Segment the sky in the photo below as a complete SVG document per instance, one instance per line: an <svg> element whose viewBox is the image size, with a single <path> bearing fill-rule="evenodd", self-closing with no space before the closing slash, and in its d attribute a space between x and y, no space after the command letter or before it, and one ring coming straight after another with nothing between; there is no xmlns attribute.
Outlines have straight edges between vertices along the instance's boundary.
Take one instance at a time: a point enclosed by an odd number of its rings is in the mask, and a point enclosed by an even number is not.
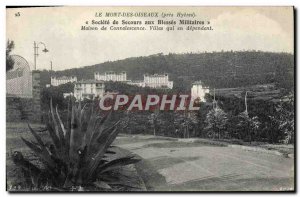
<svg viewBox="0 0 300 197"><path fill-rule="evenodd" d="M33 41L45 43L49 53L44 53L40 50L37 62L37 69L50 69L50 61L53 61L53 70L61 70L92 65L107 61L111 61L123 59L130 57L146 56L158 53L174 53L223 51L234 50L257 50L275 52L283 52L294 53L293 7L53 7L51 8L11 8L7 9L6 18L6 25L7 39L15 41L15 48L12 53L23 56L29 63L32 69L34 60L33 49ZM210 21L214 31L126 31L80 31L81 27L86 21L108 19L95 17L95 12L160 12L177 14L177 12L186 13L195 13L196 17L190 20L201 20ZM120 20L145 20L145 18L109 18ZM15 15L19 12L19 16ZM43 49L41 44L40 49Z"/></svg>

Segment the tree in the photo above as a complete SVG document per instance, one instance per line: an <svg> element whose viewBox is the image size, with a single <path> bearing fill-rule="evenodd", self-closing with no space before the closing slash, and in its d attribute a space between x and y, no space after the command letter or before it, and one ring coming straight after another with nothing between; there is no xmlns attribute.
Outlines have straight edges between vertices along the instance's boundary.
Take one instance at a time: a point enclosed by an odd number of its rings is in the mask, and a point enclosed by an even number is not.
<svg viewBox="0 0 300 197"><path fill-rule="evenodd" d="M253 135L257 133L255 132L258 130L260 123L257 116L250 118L248 112L247 97L248 91L246 91L245 94L245 111L239 114L238 117L239 120L238 127L239 128L242 130L245 138L249 138L248 139L251 144L252 138L253 140Z"/></svg>
<svg viewBox="0 0 300 197"><path fill-rule="evenodd" d="M295 128L294 121L295 116L294 113L294 92L291 92L291 93L281 99L281 102L277 105L276 110L276 112L274 116L270 116L271 121L272 121L276 131L277 131L276 137L276 142L281 141L286 144L295 142L294 141L294 132Z"/></svg>
<svg viewBox="0 0 300 197"><path fill-rule="evenodd" d="M258 129L260 125L260 123L257 116L255 116L251 118L246 110L238 115L239 122L237 126L239 126L237 127L243 131L242 135L243 137L241 138L249 140L250 144L252 140Z"/></svg>
<svg viewBox="0 0 300 197"><path fill-rule="evenodd" d="M11 56L11 53L15 46L14 41L7 40L9 41L7 41L6 52L6 71L8 71L12 69L13 69L14 61Z"/></svg>
<svg viewBox="0 0 300 197"><path fill-rule="evenodd" d="M158 128L158 119L160 112L158 106L158 104L154 110L154 112L150 114L149 119L150 122L153 128L153 135L156 136Z"/></svg>
<svg viewBox="0 0 300 197"><path fill-rule="evenodd" d="M42 110L44 111L48 111L49 109L49 104L51 99L52 101L55 106L58 105L61 110L66 109L67 109L68 105L68 99L65 99L63 95L65 93L69 93L74 91L74 84L70 83L66 83L58 86L52 86L47 88L47 87L42 88L41 93L41 102Z"/></svg>
<svg viewBox="0 0 300 197"><path fill-rule="evenodd" d="M183 129L183 137L185 138L189 138L194 135L195 126L198 124L198 120L196 114L190 111L186 110L183 115L182 118L181 126ZM192 131L192 133L189 132Z"/></svg>
<svg viewBox="0 0 300 197"><path fill-rule="evenodd" d="M226 128L227 121L228 121L227 115L222 109L217 106L216 107L209 111L206 117L206 119L205 121L207 125L205 128L213 137L217 136L220 140L221 136L221 132Z"/></svg>
<svg viewBox="0 0 300 197"><path fill-rule="evenodd" d="M285 135L284 143L288 144L289 143L293 143L294 141L294 133L295 128L294 121L295 117L294 112L294 95L293 93L286 99L288 99L287 103L283 104L281 104L279 109L278 110L280 116L279 117L280 124L279 128L283 130ZM284 106L286 105L289 105L289 107Z"/></svg>

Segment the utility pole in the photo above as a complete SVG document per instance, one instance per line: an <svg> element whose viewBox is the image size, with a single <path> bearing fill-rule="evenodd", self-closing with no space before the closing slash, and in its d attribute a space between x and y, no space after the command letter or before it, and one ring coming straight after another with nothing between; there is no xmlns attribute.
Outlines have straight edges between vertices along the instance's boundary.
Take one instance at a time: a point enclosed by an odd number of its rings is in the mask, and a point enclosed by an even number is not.
<svg viewBox="0 0 300 197"><path fill-rule="evenodd" d="M37 48L35 40L34 42L34 70L36 70L36 57L38 56L37 52Z"/></svg>
<svg viewBox="0 0 300 197"><path fill-rule="evenodd" d="M247 95L248 91L246 91L245 96L245 111L248 115L247 102Z"/></svg>
<svg viewBox="0 0 300 197"><path fill-rule="evenodd" d="M214 110L217 106L216 100L215 97L215 87L214 90L214 97L213 104L213 108Z"/></svg>
<svg viewBox="0 0 300 197"><path fill-rule="evenodd" d="M50 51L46 48L46 45L42 42L36 43L34 40L34 70L36 70L37 64L37 56L39 55L38 52L39 46L41 43L44 47L44 49L42 50L45 54L46 53Z"/></svg>
<svg viewBox="0 0 300 197"><path fill-rule="evenodd" d="M50 86L51 88L52 80L52 61L50 61Z"/></svg>

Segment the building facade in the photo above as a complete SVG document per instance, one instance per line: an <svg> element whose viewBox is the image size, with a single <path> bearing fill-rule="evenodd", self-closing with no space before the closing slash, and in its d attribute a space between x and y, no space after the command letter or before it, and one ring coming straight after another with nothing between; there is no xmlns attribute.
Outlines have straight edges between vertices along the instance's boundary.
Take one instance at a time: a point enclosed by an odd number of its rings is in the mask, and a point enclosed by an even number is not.
<svg viewBox="0 0 300 197"><path fill-rule="evenodd" d="M76 99L77 100L89 99L93 99L97 97L102 98L105 93L105 86L104 81L94 80L86 80L84 81L79 81L75 83L74 90L74 96Z"/></svg>
<svg viewBox="0 0 300 197"><path fill-rule="evenodd" d="M144 80L142 81L127 81L127 84L142 87L160 88L167 88L172 89L173 87L173 81L169 81L169 79L168 74L157 74L151 75L145 74L144 76Z"/></svg>
<svg viewBox="0 0 300 197"><path fill-rule="evenodd" d="M144 81L128 81L127 84L141 87L145 87L145 85Z"/></svg>
<svg viewBox="0 0 300 197"><path fill-rule="evenodd" d="M191 93L191 98L192 100L199 99L200 99L201 102L206 102L205 98L205 94L209 93L209 88L203 85L204 84L200 81L197 81L192 84Z"/></svg>
<svg viewBox="0 0 300 197"><path fill-rule="evenodd" d="M53 86L57 86L68 83L72 83L77 82L77 78L76 76L66 77L68 76L64 76L60 77L51 77L51 85Z"/></svg>
<svg viewBox="0 0 300 197"><path fill-rule="evenodd" d="M144 87L159 88L167 88L172 89L173 87L173 81L169 81L169 77L168 74L157 74L151 75L145 74L144 77Z"/></svg>
<svg viewBox="0 0 300 197"><path fill-rule="evenodd" d="M127 80L127 73L123 71L124 72L118 73L111 71L110 72L106 72L103 74L98 73L100 72L95 72L94 74L94 78L95 80L108 81L109 81L126 82Z"/></svg>

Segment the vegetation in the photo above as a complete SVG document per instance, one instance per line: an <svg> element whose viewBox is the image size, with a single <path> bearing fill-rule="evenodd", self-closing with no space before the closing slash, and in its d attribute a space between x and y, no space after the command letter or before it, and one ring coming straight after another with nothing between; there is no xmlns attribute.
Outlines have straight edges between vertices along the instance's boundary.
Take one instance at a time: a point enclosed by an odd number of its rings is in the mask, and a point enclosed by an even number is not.
<svg viewBox="0 0 300 197"><path fill-rule="evenodd" d="M251 143L252 140L256 138L253 137L256 135L256 132L259 128L260 123L257 116L255 116L251 118L248 113L249 112L245 111L241 113L238 116L239 121L237 126L238 126L239 129L241 134L240 133L240 138L248 141Z"/></svg>
<svg viewBox="0 0 300 197"><path fill-rule="evenodd" d="M275 109L276 113L272 116L270 116L271 122L275 131L280 135L276 135L278 141L280 141L284 143L294 143L295 131L295 125L294 120L295 122L295 118L294 109L295 111L294 104L294 94L292 93L283 98L284 101L279 103L276 107Z"/></svg>
<svg viewBox="0 0 300 197"><path fill-rule="evenodd" d="M12 41L8 40L6 46L6 72L12 69L13 69L14 61L11 57L11 53L15 46L14 41Z"/></svg>
<svg viewBox="0 0 300 197"><path fill-rule="evenodd" d="M121 186L126 187L126 185L120 181L120 176L115 170L125 165L128 165L139 161L132 156L128 156L114 159L110 159L110 155L115 153L111 145L122 127L121 121L113 123L110 121L111 113L101 117L98 111L91 107L87 109L79 104L77 107L74 103L68 111L68 118L66 124L64 125L58 112L58 109L54 110L51 101L49 116L47 123L47 129L51 138L51 142L45 143L39 135L29 126L30 131L35 138L36 142L29 141L23 138L24 143L38 156L43 165L35 165L24 158L21 152L15 152L13 156L13 160L15 164L21 167L25 174L29 177L28 184L31 188L41 189L48 188L51 190L70 190L75 187L79 190L110 190L114 186Z"/></svg>
<svg viewBox="0 0 300 197"><path fill-rule="evenodd" d="M208 112L208 113L206 117L206 121L207 127L205 128L208 132L208 135L211 137L215 138L216 135L220 140L222 133L224 131L226 127L227 121L227 115L222 109L217 106Z"/></svg>
<svg viewBox="0 0 300 197"><path fill-rule="evenodd" d="M247 142L252 142L256 141L266 143L294 143L294 110L293 93L288 96L282 97L281 101L276 102L248 99L248 109L246 113L245 108L244 99L240 98L216 96L216 100L218 100L218 107L213 107L210 97L206 103L200 103L200 110L195 112L186 113L175 111L161 111L155 116L153 112L142 111L138 112L130 112L128 127L123 132L134 134L149 134L153 135L155 127L155 134L157 135L183 138L192 137L230 139L235 139ZM155 117L155 122L153 122L153 117Z"/></svg>
<svg viewBox="0 0 300 197"><path fill-rule="evenodd" d="M63 95L65 93L75 92L74 91L74 84L70 83L66 83L68 84L63 84L58 86L44 87L42 87L41 92L41 106L43 111L49 111L49 104L51 99L53 103L53 104L58 106L61 108L59 109L66 110L68 107L68 99L65 99Z"/></svg>

